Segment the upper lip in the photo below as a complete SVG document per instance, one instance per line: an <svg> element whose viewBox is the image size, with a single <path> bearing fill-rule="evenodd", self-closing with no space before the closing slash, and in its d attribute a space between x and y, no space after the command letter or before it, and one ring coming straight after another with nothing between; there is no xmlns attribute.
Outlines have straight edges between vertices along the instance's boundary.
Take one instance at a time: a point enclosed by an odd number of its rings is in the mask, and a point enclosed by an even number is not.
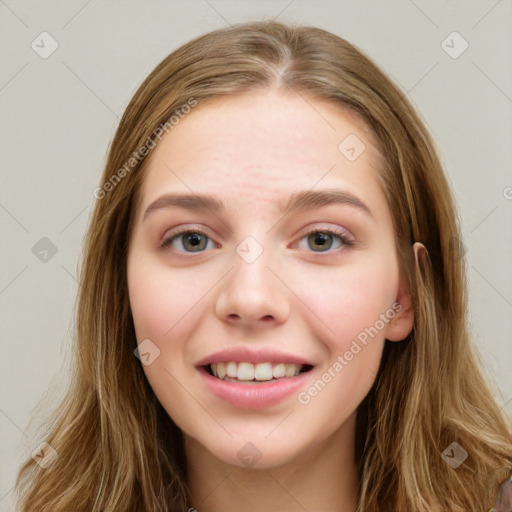
<svg viewBox="0 0 512 512"><path fill-rule="evenodd" d="M255 349L247 347L231 347L215 352L205 357L198 362L195 366L204 366L215 363L232 361L237 362L246 362L255 364L268 362L274 364L284 363L304 365L308 365L313 366L313 363L306 358L296 354L291 354L263 348L259 349Z"/></svg>

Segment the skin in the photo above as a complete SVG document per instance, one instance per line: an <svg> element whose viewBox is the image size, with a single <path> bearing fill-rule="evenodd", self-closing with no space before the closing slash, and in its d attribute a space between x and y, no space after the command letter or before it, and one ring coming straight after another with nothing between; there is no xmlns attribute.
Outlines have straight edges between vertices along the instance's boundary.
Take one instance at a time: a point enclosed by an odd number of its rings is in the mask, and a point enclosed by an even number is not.
<svg viewBox="0 0 512 512"><path fill-rule="evenodd" d="M160 402L185 435L192 505L200 512L280 510L284 511L323 510L356 511L358 483L354 454L355 411L375 381L385 339L399 342L411 332L413 321L409 291L399 270L391 215L378 179L377 146L372 133L356 114L329 102L273 90L217 100L193 110L153 149L141 194L128 254L129 295L138 343L149 338L160 351L159 357L142 369ZM371 326L398 301L402 308L306 405L299 402L296 394L265 410L239 409L214 396L204 385L194 364L219 349L242 345L275 348L305 357L314 363L306 389L326 372L365 328ZM277 206L295 191L338 188L356 195L371 209L371 216L354 206L335 204L285 216ZM176 207L156 209L143 220L145 209L165 193L210 194L224 201L225 212L196 212ZM167 248L159 245L178 227L201 228L208 236L204 252L194 252L180 235ZM335 237L322 250L306 236L311 230L338 226L357 243L346 247ZM355 134L367 148L355 161L349 161L337 148L348 134ZM263 249L262 255L249 265L234 250L249 235L255 238ZM236 453L250 441L262 455L255 467L245 467Z"/></svg>

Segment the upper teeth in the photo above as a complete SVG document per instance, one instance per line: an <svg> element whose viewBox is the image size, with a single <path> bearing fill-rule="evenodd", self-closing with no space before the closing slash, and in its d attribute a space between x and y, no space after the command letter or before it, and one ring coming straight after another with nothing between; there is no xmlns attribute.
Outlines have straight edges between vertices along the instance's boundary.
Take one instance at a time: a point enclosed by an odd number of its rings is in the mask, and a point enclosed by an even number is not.
<svg viewBox="0 0 512 512"><path fill-rule="evenodd" d="M221 362L211 364L211 368L214 375L221 379L228 377L246 381L252 380L263 381L267 381L273 378L292 377L298 375L303 365L280 363L274 365L269 362L263 363L259 363L255 365L245 362L238 363L231 361L229 362Z"/></svg>

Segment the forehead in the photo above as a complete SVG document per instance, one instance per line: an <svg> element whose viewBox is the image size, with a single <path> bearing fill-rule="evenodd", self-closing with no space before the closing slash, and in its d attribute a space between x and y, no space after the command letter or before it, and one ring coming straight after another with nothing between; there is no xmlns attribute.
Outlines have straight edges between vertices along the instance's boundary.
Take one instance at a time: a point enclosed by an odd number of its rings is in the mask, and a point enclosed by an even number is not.
<svg viewBox="0 0 512 512"><path fill-rule="evenodd" d="M293 93L267 91L217 99L194 109L162 139L149 157L141 198L143 207L159 195L171 191L208 194L230 199L233 204L239 203L242 193L244 202L254 200L260 207L265 203L281 205L287 191L341 187L360 196L374 196L379 193L378 166L380 156L376 138L363 120L354 112L328 101L309 98Z"/></svg>

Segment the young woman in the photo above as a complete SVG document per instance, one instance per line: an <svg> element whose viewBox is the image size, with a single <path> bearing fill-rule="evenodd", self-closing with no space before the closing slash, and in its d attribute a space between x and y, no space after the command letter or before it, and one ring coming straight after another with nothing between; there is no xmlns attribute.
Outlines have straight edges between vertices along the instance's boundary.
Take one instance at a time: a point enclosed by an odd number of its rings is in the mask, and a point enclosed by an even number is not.
<svg viewBox="0 0 512 512"><path fill-rule="evenodd" d="M180 47L155 68L129 103L113 141L88 232L80 283L73 381L66 398L49 421L43 451L54 455L44 469L30 458L19 472L20 512L218 511L245 510L380 512L480 512L490 510L500 482L509 476L512 465L511 429L482 377L468 334L464 259L455 251L460 237L452 195L428 132L407 99L369 59L342 38L316 28L259 21L209 33Z"/></svg>

